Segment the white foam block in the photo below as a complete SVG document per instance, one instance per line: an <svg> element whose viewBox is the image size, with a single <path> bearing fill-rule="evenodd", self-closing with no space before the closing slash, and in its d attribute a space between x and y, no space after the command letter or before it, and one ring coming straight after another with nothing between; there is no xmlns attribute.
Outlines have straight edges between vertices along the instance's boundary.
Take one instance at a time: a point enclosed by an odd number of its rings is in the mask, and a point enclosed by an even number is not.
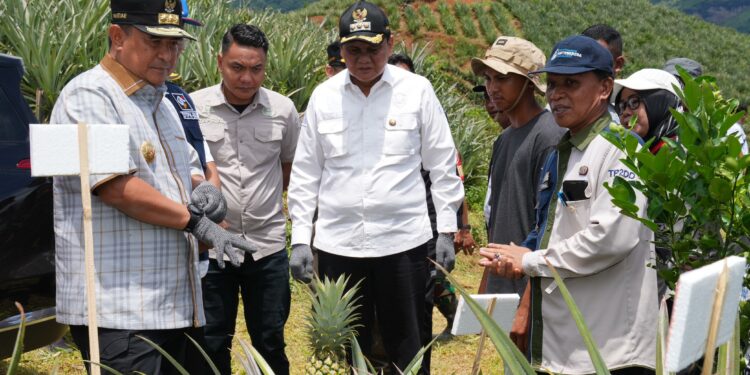
<svg viewBox="0 0 750 375"><path fill-rule="evenodd" d="M51 176L74 175L80 174L78 133L78 125L72 124L57 124L53 125L39 124L30 124L30 145L31 171L32 176ZM129 138L128 125L88 124L89 174L104 174L127 173L129 168Z"/></svg>
<svg viewBox="0 0 750 375"><path fill-rule="evenodd" d="M704 355L706 347L710 322L718 280L724 266L724 261L722 260L695 270L683 273L678 281L667 342L666 367L669 372L677 372L685 368ZM728 283L722 310L716 342L717 347L731 339L734 328L746 263L744 258L735 256L727 257L728 273Z"/></svg>
<svg viewBox="0 0 750 375"><path fill-rule="evenodd" d="M496 303L492 315L493 320L505 331L510 331L512 324L519 302L519 296L516 294L479 294L470 296L486 311L492 299L496 299ZM480 334L482 326L464 299L460 298L456 314L451 332L454 335L463 335Z"/></svg>

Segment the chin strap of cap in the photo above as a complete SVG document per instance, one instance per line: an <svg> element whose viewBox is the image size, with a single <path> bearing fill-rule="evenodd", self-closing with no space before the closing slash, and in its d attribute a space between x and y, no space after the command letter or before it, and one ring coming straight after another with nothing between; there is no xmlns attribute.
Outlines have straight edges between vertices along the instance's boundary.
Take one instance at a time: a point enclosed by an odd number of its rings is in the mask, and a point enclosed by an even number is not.
<svg viewBox="0 0 750 375"><path fill-rule="evenodd" d="M525 79L524 85L520 91L516 99L512 105L507 109L500 111L506 113L507 113L511 111L518 105L522 98L527 88L529 83L529 79Z"/></svg>

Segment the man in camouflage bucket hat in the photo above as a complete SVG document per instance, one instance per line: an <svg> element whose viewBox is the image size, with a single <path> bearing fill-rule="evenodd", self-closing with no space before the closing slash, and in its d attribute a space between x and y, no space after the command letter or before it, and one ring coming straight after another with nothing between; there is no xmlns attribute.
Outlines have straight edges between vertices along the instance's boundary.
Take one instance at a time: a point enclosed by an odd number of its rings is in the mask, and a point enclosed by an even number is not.
<svg viewBox="0 0 750 375"><path fill-rule="evenodd" d="M488 239L490 243L521 243L532 229L535 222L534 208L537 204L536 187L540 177L539 172L547 157L564 132L556 123L551 113L536 101L535 92L543 94L546 88L538 75L529 78L528 72L543 68L546 56L534 44L521 38L500 36L486 52L484 59L474 58L471 65L475 74L484 77L487 94L496 108L508 117L511 126L504 130L494 143L490 166L490 179L487 192L490 211L488 223ZM529 278L514 280L500 277L490 273L487 277L486 293L517 293L523 296L521 310L528 307L528 293L523 293ZM525 319L516 319L511 335L518 344L526 340L515 340L517 336L523 338L526 332ZM525 318L527 314L520 314Z"/></svg>

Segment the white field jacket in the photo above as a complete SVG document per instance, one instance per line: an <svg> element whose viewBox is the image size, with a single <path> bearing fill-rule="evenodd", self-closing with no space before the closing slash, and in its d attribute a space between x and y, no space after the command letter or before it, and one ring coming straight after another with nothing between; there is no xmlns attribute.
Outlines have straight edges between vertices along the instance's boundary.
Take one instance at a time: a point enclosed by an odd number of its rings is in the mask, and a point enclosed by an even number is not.
<svg viewBox="0 0 750 375"><path fill-rule="evenodd" d="M653 233L640 223L619 213L619 209L611 203L612 197L604 187L604 182L612 183L614 175L633 180L636 176L619 160L625 156L598 133L583 150L573 147L567 166L563 168L558 167L558 178L565 180L588 180L587 199L567 202L567 207L558 200L548 246L523 257L523 266L527 275L540 277L541 308L543 325L542 333L541 367L562 374L594 374L594 368L581 336L543 257L547 259L560 273L583 315L603 358L610 369L634 366L654 368L655 360L657 313L657 288L654 261ZM645 198L639 194L635 203L641 207L640 215L645 214ZM539 337L539 327L532 325L531 337Z"/></svg>

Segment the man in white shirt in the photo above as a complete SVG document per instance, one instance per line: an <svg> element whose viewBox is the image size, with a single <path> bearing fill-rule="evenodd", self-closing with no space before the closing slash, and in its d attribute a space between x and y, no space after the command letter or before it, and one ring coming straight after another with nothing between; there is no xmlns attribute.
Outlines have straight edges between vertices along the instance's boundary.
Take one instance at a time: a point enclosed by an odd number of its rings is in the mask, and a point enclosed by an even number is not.
<svg viewBox="0 0 750 375"><path fill-rule="evenodd" d="M457 229L456 212L463 197L462 184L455 172L456 151L446 118L430 84L425 78L386 64L393 47L387 17L379 7L361 0L342 13L339 29L342 56L348 69L326 81L316 88L308 104L293 165L288 197L292 224L292 252L290 264L294 278L308 281L312 275L311 237L313 229L312 220L317 206L318 214L313 245L318 249L320 275L330 277L348 274L350 286L361 281L358 293L361 317L358 339L365 354L370 352L372 323L376 311L390 365L405 368L423 344L419 334L424 318L424 294L428 273L425 259L427 252L426 243L432 235L420 165L429 171L432 184L431 191L437 214L438 238L436 248L436 261L450 271L456 258L452 236Z"/></svg>

